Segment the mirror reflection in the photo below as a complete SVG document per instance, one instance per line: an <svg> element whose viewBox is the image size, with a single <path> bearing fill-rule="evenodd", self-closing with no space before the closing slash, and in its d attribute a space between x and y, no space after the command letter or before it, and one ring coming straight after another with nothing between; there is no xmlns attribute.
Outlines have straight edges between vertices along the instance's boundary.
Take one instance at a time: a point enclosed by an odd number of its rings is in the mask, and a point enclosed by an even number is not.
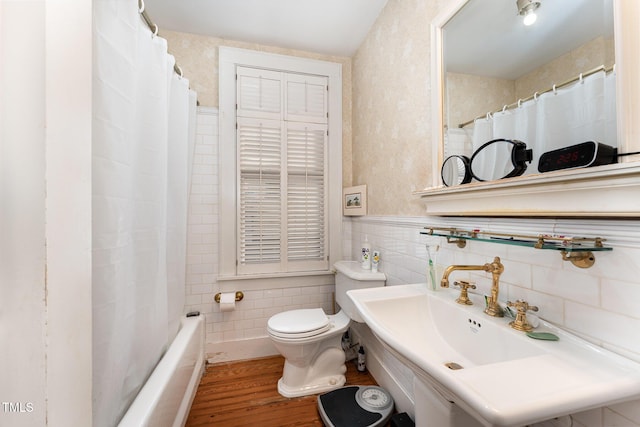
<svg viewBox="0 0 640 427"><path fill-rule="evenodd" d="M522 175L527 169L527 163L530 163L532 159L532 150L526 148L526 144L520 141L516 141L501 139L496 139L486 143L476 150L470 160L470 170L473 177L478 181L489 181L513 177Z"/></svg>
<svg viewBox="0 0 640 427"><path fill-rule="evenodd" d="M546 152L589 141L594 141L617 147L612 0L526 0L470 0L443 28L443 52L445 79L445 124L444 158L454 155L470 156L489 141L498 139L523 141L533 151L532 162L524 173L538 173L538 159ZM523 20L530 12L519 14L520 8L531 3L540 3L534 11L538 17L532 25L525 26ZM491 173L477 171L488 180L504 177L508 172L503 164ZM500 152L495 147L482 153L485 164L496 160L488 156Z"/></svg>
<svg viewBox="0 0 640 427"><path fill-rule="evenodd" d="M471 174L468 157L463 155L452 155L444 160L441 170L441 175L442 181L445 186L453 186L467 183L471 181Z"/></svg>

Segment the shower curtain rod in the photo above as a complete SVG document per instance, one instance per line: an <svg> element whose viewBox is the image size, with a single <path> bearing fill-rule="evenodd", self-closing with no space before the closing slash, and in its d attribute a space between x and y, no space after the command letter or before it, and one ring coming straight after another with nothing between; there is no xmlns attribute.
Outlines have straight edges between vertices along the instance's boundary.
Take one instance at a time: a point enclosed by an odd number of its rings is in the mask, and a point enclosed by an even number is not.
<svg viewBox="0 0 640 427"><path fill-rule="evenodd" d="M154 23L146 12L145 7L144 0L138 0L139 12L145 22L154 35L158 35L159 27ZM174 62L174 70L181 78L184 77L182 69Z"/></svg>
<svg viewBox="0 0 640 427"><path fill-rule="evenodd" d="M458 128L463 128L468 125L473 123L477 120L499 112L518 107L524 102L532 100L545 93L551 92L569 85L575 82L580 81L584 78L601 71L608 73L615 69L615 63L613 66L608 68L603 65L597 67L586 72L582 73L575 77L553 86L543 91L537 92L530 96L519 100L511 104L505 105L502 109L479 116L473 119L458 125Z"/></svg>

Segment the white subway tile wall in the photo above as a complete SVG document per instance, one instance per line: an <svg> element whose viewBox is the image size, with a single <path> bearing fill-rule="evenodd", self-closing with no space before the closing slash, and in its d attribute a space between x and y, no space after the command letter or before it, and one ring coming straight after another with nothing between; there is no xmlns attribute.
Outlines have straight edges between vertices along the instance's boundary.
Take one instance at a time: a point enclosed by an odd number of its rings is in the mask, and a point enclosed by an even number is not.
<svg viewBox="0 0 640 427"><path fill-rule="evenodd" d="M218 190L217 186L218 166L218 114L216 108L198 108L196 136L189 203L187 246L186 297L185 312L199 311L206 316L206 322L207 340L213 328L212 315L214 302L213 293L215 289L218 253Z"/></svg>

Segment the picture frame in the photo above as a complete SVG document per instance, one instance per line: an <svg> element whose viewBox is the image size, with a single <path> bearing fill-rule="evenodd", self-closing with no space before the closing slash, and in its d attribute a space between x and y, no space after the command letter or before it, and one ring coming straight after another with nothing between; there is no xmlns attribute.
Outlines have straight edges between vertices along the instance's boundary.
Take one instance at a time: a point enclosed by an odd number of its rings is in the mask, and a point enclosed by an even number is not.
<svg viewBox="0 0 640 427"><path fill-rule="evenodd" d="M358 185L360 186L346 187L343 190L343 216L362 216L367 214L367 189L366 185Z"/></svg>

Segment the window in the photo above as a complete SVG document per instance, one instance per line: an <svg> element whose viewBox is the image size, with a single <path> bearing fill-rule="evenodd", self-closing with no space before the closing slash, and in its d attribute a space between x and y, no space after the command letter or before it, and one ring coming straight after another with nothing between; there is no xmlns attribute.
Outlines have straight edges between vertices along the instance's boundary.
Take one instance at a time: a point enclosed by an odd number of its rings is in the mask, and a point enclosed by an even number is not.
<svg viewBox="0 0 640 427"><path fill-rule="evenodd" d="M341 126L329 120L331 110L341 122L341 91L337 90L338 100L331 89L332 80L341 85L339 64L233 49L220 48L220 109L221 113L220 140L221 239L220 278L256 277L266 275L326 274L331 264L340 257L341 185ZM339 135L331 138L333 130Z"/></svg>

